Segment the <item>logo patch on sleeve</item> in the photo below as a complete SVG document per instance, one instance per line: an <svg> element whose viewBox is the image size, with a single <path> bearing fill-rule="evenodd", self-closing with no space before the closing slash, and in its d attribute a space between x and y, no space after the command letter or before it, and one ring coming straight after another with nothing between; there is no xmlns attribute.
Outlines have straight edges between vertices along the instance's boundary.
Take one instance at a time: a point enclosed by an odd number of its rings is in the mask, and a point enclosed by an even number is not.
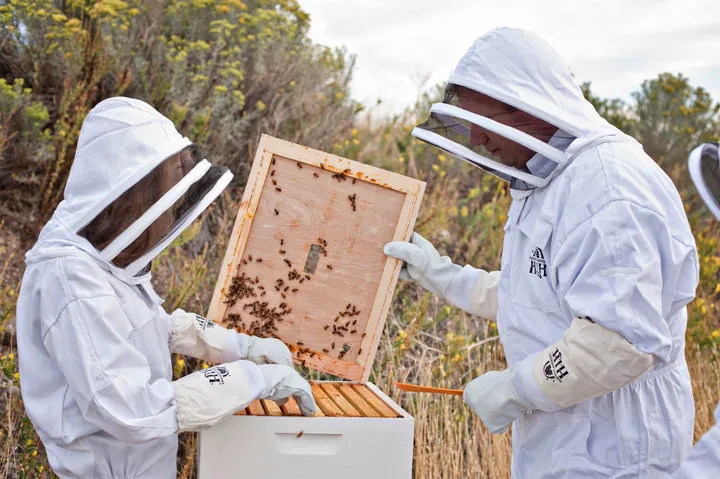
<svg viewBox="0 0 720 479"><path fill-rule="evenodd" d="M204 370L204 376L209 380L210 384L224 384L224 378L229 376L229 372L227 368L223 366L215 366Z"/></svg>
<svg viewBox="0 0 720 479"><path fill-rule="evenodd" d="M208 319L197 314L195 314L196 321L198 325L199 328L203 331L205 331L205 329L211 328L215 326L215 323L209 320Z"/></svg>
<svg viewBox="0 0 720 479"><path fill-rule="evenodd" d="M562 379L569 375L569 373L565 367L562 360L562 354L557 347L549 356L549 360L545 362L543 369L544 374L546 379L553 382L562 382Z"/></svg>

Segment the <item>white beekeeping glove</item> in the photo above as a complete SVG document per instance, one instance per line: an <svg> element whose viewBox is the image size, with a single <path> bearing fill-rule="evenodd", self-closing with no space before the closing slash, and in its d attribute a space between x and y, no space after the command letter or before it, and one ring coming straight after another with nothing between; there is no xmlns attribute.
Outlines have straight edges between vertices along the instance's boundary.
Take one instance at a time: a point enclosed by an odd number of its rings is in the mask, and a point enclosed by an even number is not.
<svg viewBox="0 0 720 479"><path fill-rule="evenodd" d="M238 358L247 359L259 365L268 364L273 364L284 365L292 367L293 363L291 352L283 342L274 338L262 338L239 333L237 338L238 348Z"/></svg>
<svg viewBox="0 0 720 479"><path fill-rule="evenodd" d="M508 425L523 414L531 412L531 408L520 399L511 382L512 372L511 368L500 371L490 371L476 378L465 387L463 397L466 403L481 419L491 433L503 433Z"/></svg>
<svg viewBox="0 0 720 479"><path fill-rule="evenodd" d="M179 432L194 431L215 425L223 419L248 406L253 400L257 399L262 391L267 387L265 379L258 366L248 361L236 361L219 365L193 373L173 382L175 390L176 410Z"/></svg>
<svg viewBox="0 0 720 479"><path fill-rule="evenodd" d="M317 410L317 406L313 396L311 388L308 382L304 379L292 368L282 365L262 365L258 367L265 379L266 386L260 393L259 398L272 400L282 404L292 395L295 399L302 413L306 416L312 416Z"/></svg>
<svg viewBox="0 0 720 479"><path fill-rule="evenodd" d="M448 256L441 257L433 245L417 233L413 233L410 242L391 242L385 245L384 250L386 255L406 261L400 273L400 279L413 279L426 289L447 300L456 306L471 314L493 320L497 313L497 293L500 277L500 271L490 272L467 265L464 268L452 262Z"/></svg>
<svg viewBox="0 0 720 479"><path fill-rule="evenodd" d="M399 241L387 243L383 248L386 255L399 259L405 262L400 274L401 279L412 279L428 290L440 297L445 298L448 287L453 278L459 273L462 267L453 263L448 256L441 256L431 243L414 231L410 242Z"/></svg>
<svg viewBox="0 0 720 479"><path fill-rule="evenodd" d="M181 309L176 309L170 316L172 320L172 340L171 351L212 362L225 362L246 359L258 364L274 363L293 366L291 353L287 347L282 341L272 338L260 338L229 330L197 314L187 312Z"/></svg>
<svg viewBox="0 0 720 479"><path fill-rule="evenodd" d="M536 410L551 412L565 408L619 389L635 380L653 368L655 364L654 356L638 350L622 336L585 318L576 318L562 339L538 353L531 354L513 367L500 371L490 371L471 381L465 388L464 397L465 401L493 433L503 432L508 425L523 414Z"/></svg>

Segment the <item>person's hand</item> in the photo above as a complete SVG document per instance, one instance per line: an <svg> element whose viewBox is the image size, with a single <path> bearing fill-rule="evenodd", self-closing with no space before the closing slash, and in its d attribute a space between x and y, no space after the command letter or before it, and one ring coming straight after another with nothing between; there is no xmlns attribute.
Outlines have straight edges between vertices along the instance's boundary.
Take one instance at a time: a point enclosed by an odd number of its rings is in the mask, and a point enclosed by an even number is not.
<svg viewBox="0 0 720 479"><path fill-rule="evenodd" d="M304 379L292 368L284 365L262 365L258 367L266 380L266 387L260 394L259 398L272 400L281 405L291 396L295 399L303 415L310 416L314 414L317 410L317 406L313 396L310 384Z"/></svg>
<svg viewBox="0 0 720 479"><path fill-rule="evenodd" d="M476 378L465 386L463 397L466 403L481 419L491 433L503 433L509 425L524 413L528 413L532 410L520 399L511 381L512 370L508 368L502 371L490 371Z"/></svg>
<svg viewBox="0 0 720 479"><path fill-rule="evenodd" d="M455 264L446 256L441 256L431 243L414 231L410 242L399 241L387 243L383 248L386 255L399 259L405 262L400 274L401 279L412 279L428 290L442 298L445 298L450 281L462 270L461 266Z"/></svg>
<svg viewBox="0 0 720 479"><path fill-rule="evenodd" d="M293 367L292 354L286 345L280 340L273 338L262 338L253 336L241 335L246 337L242 339L247 341L246 348L246 359L247 359L259 365L266 364L278 364Z"/></svg>

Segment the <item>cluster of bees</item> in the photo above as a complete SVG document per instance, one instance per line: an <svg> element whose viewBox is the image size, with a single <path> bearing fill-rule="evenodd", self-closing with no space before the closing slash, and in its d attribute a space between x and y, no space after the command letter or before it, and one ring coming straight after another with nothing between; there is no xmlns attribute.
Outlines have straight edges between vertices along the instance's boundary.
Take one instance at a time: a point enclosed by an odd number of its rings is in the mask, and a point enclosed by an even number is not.
<svg viewBox="0 0 720 479"><path fill-rule="evenodd" d="M286 302L287 294L298 293L300 289L291 282L302 283L311 279L310 275L303 275L293 268L287 273L287 281L281 277L274 282L274 289L279 293L283 300L278 306L270 306L270 302L259 299L243 304L242 310L254 318L248 325L239 313L232 313L228 315L229 326L252 335L262 337L273 337L278 338L277 334L278 330L277 323L282 322L292 311ZM239 301L251 298L261 298L266 295L266 288L261 284L258 276L251 278L244 271L232 278L226 294L226 303L231 307ZM241 261L244 266L252 263L263 263L263 259L249 255ZM280 249L279 252L282 257L286 254L286 250ZM280 247L284 246L284 239L280 239Z"/></svg>
<svg viewBox="0 0 720 479"><path fill-rule="evenodd" d="M351 169L347 168L340 173L336 173L332 175L332 178L337 180L339 182L346 181L347 177L351 172ZM356 178L352 178L352 184L356 184ZM321 169L324 169L324 165L322 164L320 165Z"/></svg>

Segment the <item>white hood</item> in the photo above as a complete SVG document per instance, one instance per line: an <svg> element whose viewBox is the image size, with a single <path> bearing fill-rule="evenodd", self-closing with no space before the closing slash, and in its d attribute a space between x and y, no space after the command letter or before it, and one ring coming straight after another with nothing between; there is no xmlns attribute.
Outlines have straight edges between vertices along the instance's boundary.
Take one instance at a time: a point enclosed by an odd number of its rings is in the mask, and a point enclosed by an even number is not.
<svg viewBox="0 0 720 479"><path fill-rule="evenodd" d="M478 38L462 58L448 81L448 85L459 85L491 97L528 113L553 125L576 138L565 151L558 150L516 129L446 103L434 104L430 114L445 123L448 118L474 124L522 144L559 165L548 177L538 177L527 171L507 166L477 153L432 131L423 124L413 129L413 135L442 148L454 155L497 174L508 181L509 177L520 179L531 188L542 187L558 174L576 154L586 146L597 141L633 140L602 118L584 97L563 60L555 50L534 33L514 28L497 28Z"/></svg>
<svg viewBox="0 0 720 479"><path fill-rule="evenodd" d="M701 197L716 219L720 220L720 146L716 143L706 143L697 147L690 153L688 161L688 167L690 174L692 180Z"/></svg>
<svg viewBox="0 0 720 479"><path fill-rule="evenodd" d="M231 180L232 174L228 171L221 175L206 194L183 217L166 237L139 259L122 270L109 262L136 238L210 170L211 166L206 160L202 161L145 213L103 251L96 250L90 242L76 233L92 221L100 212L169 157L192 144L190 140L177 132L172 122L145 102L130 98L116 97L102 101L89 112L82 125L75 157L64 192L64 199L57 207L51 219L44 227L36 244L25 256L28 262L66 254L76 254L79 248L103 263L106 269L127 282L137 283L147 279L148 275L136 276L218 196Z"/></svg>

